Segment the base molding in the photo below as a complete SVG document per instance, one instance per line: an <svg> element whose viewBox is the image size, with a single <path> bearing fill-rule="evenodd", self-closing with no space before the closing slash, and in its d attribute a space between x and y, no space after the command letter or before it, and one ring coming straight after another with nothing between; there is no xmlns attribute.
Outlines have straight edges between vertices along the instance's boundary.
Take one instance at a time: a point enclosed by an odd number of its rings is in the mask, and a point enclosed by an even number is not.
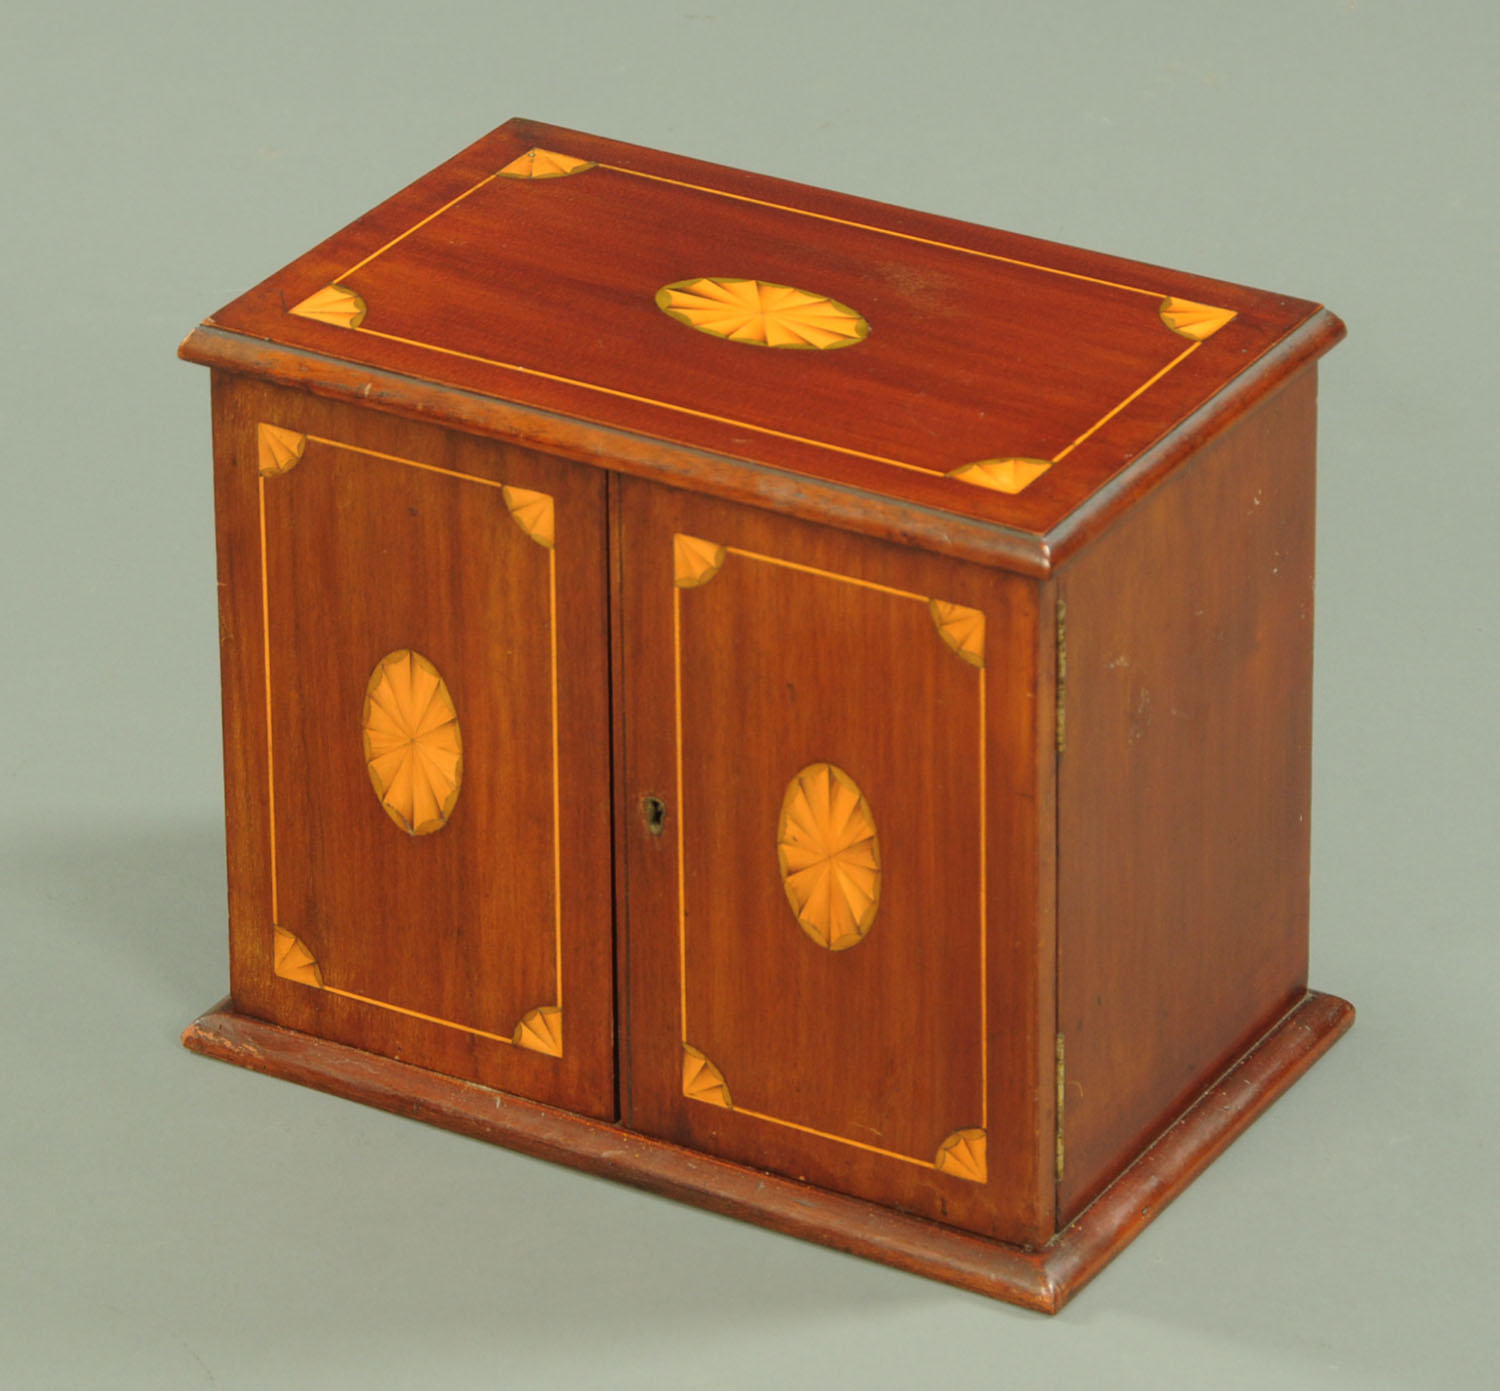
<svg viewBox="0 0 1500 1391"><path fill-rule="evenodd" d="M189 1025L181 1040L190 1050L595 1174L1036 1310L1054 1313L1168 1205L1220 1153L1303 1074L1353 1024L1354 1007L1337 997L1311 991L1181 1114L1095 1201L1041 1249L1029 1250L984 1238L557 1109L242 1015L226 999Z"/></svg>

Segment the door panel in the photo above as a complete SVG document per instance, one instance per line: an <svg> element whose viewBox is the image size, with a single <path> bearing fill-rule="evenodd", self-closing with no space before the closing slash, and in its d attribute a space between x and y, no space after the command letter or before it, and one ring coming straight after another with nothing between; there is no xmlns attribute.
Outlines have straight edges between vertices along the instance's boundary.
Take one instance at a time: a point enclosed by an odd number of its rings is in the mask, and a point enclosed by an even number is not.
<svg viewBox="0 0 1500 1391"><path fill-rule="evenodd" d="M234 442L224 488L254 525L259 661L261 766L249 791L266 802L261 862L243 872L265 883L258 910L239 894L236 1003L268 1018L427 1067L598 1115L614 1114L603 480L594 472L539 456L257 387L222 422Z"/></svg>
<svg viewBox="0 0 1500 1391"><path fill-rule="evenodd" d="M626 835L629 905L628 1121L639 1129L745 1162L1012 1239L1030 1232L1036 1194L1036 899L1025 871L1036 872L1034 693L1025 673L1036 642L1030 587L1007 576L644 484L621 487L627 802L657 798L666 816L635 815Z"/></svg>

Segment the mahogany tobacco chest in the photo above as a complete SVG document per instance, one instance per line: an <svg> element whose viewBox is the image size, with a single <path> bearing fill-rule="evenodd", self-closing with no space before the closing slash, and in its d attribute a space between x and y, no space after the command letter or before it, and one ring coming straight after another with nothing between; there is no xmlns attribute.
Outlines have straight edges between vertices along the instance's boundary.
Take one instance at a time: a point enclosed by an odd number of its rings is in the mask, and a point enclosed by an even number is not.
<svg viewBox="0 0 1500 1391"><path fill-rule="evenodd" d="M211 317L180 350L212 368L230 895L230 999L188 1028L190 1047L1036 1307L1056 1309L1348 1027L1350 1007L1306 988L1316 360L1343 328L1316 304L894 208L519 120L495 131Z"/></svg>

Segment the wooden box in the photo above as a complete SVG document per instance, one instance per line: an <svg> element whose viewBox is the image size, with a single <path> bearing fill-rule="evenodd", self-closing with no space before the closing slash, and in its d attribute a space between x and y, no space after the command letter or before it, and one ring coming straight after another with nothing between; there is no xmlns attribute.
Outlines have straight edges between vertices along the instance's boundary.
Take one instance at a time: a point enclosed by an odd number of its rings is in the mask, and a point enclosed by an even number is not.
<svg viewBox="0 0 1500 1391"><path fill-rule="evenodd" d="M1349 1026L1351 1009L1306 987L1316 359L1343 331L1315 304L799 186L519 120L489 135L204 322L180 351L212 369L225 719L231 997L187 1030L189 1047L1038 1308L1056 1309Z"/></svg>

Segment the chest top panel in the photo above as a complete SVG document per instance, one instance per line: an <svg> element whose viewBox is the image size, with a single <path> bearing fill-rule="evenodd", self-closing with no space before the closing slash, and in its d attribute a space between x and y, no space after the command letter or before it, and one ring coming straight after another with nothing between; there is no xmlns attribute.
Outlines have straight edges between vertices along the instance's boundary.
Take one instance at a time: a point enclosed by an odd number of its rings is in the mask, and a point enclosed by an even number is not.
<svg viewBox="0 0 1500 1391"><path fill-rule="evenodd" d="M844 487L893 501L1044 537L1163 438L1322 314L1316 304L766 178L522 120L508 122L208 319L214 329Z"/></svg>

